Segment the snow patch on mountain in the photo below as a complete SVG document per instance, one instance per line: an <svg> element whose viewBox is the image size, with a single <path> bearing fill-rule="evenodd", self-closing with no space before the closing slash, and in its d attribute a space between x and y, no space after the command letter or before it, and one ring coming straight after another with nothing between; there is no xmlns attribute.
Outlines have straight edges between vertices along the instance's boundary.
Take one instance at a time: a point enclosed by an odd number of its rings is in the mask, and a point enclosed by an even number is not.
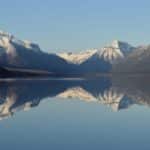
<svg viewBox="0 0 150 150"><path fill-rule="evenodd" d="M84 52L78 53L71 53L73 52L65 53L59 53L58 56L62 57L62 58L71 63L77 64L81 64L87 60L93 57L94 57L105 60L107 62L111 63L111 64L117 61L117 60L121 60L122 59L129 53L134 49L135 49L134 47L125 42L117 41L119 40L114 40L111 44L102 48L98 49L92 49Z"/></svg>
<svg viewBox="0 0 150 150"><path fill-rule="evenodd" d="M106 61L112 63L115 61L120 60L118 59L123 59L124 58L124 54L122 50L119 45L119 41L115 41L117 40L113 41L111 45L110 46L106 46L106 47L100 49L97 53L97 56L98 54L99 58L102 58Z"/></svg>
<svg viewBox="0 0 150 150"><path fill-rule="evenodd" d="M39 70L53 72L55 73L58 72L62 74L68 72L66 71L70 72L72 66L69 64L63 59L59 57L55 54L49 54L41 50L39 46L37 44L24 40L19 40L14 36L6 32L0 31L0 64L4 67L9 67L25 69Z"/></svg>
<svg viewBox="0 0 150 150"><path fill-rule="evenodd" d="M16 50L15 45L18 45L23 47L27 49L32 49L34 51L40 51L40 47L36 44L25 40L18 40L17 38L10 34L6 32L0 31L0 47L5 49L6 51L6 53L16 55Z"/></svg>
<svg viewBox="0 0 150 150"><path fill-rule="evenodd" d="M67 61L71 63L77 64L81 64L82 63L89 58L98 51L96 50L98 49L90 49L92 50L88 50L84 52L76 53L68 52L70 53L64 53L66 52L62 53L60 53L57 55L63 58Z"/></svg>

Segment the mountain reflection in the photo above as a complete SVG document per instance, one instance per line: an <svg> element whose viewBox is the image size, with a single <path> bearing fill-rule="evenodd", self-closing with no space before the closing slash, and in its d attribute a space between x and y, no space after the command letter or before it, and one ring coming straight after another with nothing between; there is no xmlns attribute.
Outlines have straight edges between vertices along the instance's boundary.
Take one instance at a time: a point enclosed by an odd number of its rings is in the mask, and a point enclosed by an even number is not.
<svg viewBox="0 0 150 150"><path fill-rule="evenodd" d="M27 110L33 107L38 106L40 102L46 98L50 98L54 97L66 99L72 99L74 98L82 100L86 102L95 102L98 104L102 104L110 106L113 110L117 111L121 109L125 109L134 104L142 105L146 105L150 106L150 89L149 84L150 80L144 77L134 77L130 76L126 77L118 77L102 77L94 79L56 79L34 80L20 80L0 81L0 118L2 119L11 116L16 112L20 110Z"/></svg>

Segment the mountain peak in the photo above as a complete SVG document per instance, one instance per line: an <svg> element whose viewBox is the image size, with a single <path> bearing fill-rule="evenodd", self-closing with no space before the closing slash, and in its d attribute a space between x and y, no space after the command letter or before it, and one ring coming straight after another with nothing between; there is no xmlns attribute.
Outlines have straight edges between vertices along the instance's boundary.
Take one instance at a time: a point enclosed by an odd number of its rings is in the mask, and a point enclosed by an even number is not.
<svg viewBox="0 0 150 150"><path fill-rule="evenodd" d="M124 42L117 40L113 40L111 44L105 46L105 47L98 49L94 49L83 52L77 53L71 53L73 52L67 53L61 53L57 55L61 57L64 59L69 62L76 64L81 64L87 60L96 56L97 57L98 55L98 59L104 58L102 59L104 60L111 63L112 64L114 62L119 60L123 58L134 49L134 47L125 42Z"/></svg>
<svg viewBox="0 0 150 150"><path fill-rule="evenodd" d="M135 47L134 47L128 43L123 41L115 40L113 40L110 46L111 47L115 49L119 49L125 54L133 50Z"/></svg>
<svg viewBox="0 0 150 150"><path fill-rule="evenodd" d="M122 59L134 49L135 48L126 42L123 42L118 40L114 40L113 42L112 40L112 43L102 48L98 51L98 55L101 59L102 58L108 62L112 63L111 64L117 61Z"/></svg>
<svg viewBox="0 0 150 150"><path fill-rule="evenodd" d="M121 42L122 41L117 40L113 40L111 44L112 47L115 48L119 48L119 46Z"/></svg>
<svg viewBox="0 0 150 150"><path fill-rule="evenodd" d="M27 48L28 49L32 49L34 51L38 51L38 52L40 51L40 47L36 44L29 41L22 40L18 40L16 37L9 33L5 32L1 30L0 31L0 47L2 47L6 49L6 51L7 51L11 52L13 48L14 49L15 49L15 45Z"/></svg>

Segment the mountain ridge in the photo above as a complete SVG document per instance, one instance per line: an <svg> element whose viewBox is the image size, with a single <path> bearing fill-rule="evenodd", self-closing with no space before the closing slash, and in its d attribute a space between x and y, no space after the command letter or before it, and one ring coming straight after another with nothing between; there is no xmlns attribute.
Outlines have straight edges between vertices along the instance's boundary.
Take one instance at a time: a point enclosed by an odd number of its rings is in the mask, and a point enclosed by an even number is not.
<svg viewBox="0 0 150 150"><path fill-rule="evenodd" d="M71 76L88 75L93 75L102 73L123 72L137 72L139 71L150 72L150 67L147 65L143 65L149 63L150 55L150 46L146 46L136 47L131 45L126 42L115 40L111 43L101 48L95 49L91 49L84 52L74 53L73 52L67 53L57 53L55 54L51 53L47 53L42 50L38 44L24 40L19 40L14 36L6 32L0 31L0 66L3 67L16 68L36 70L40 70L50 72L55 74Z"/></svg>
<svg viewBox="0 0 150 150"><path fill-rule="evenodd" d="M125 56L126 55L134 49L136 48L134 47L129 44L128 43L117 40L114 40L112 43L102 48L98 49L94 49L88 50L84 52L74 53L71 52L65 53L66 52L62 53L58 53L57 55L63 58L67 61L71 63L78 64L80 64L84 62L91 57L95 55L97 55L100 59L102 58L106 61L111 62L109 63L113 63L113 60L120 59L124 58Z"/></svg>
<svg viewBox="0 0 150 150"><path fill-rule="evenodd" d="M14 36L8 33L1 31L0 32L0 65L3 67L15 68L28 69L39 70L46 71L54 73L58 73L62 74L65 72L69 72L70 68L74 66L68 63L63 59L59 57L55 54L49 54L41 50L41 48L37 44L30 42L22 40L19 40Z"/></svg>

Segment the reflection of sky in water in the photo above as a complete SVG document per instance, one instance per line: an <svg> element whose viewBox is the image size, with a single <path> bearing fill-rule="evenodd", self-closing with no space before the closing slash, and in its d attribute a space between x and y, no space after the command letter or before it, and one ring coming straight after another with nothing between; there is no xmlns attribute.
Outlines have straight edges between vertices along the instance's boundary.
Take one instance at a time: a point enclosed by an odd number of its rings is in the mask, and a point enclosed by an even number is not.
<svg viewBox="0 0 150 150"><path fill-rule="evenodd" d="M4 149L66 149L123 149L149 149L150 147L149 139L150 135L149 125L150 125L149 117L150 111L146 104L149 103L144 101L146 106L135 105L131 105L130 108L117 112L115 112L104 104L97 102L89 102L75 98L64 98L56 97L50 98L46 97L38 106L33 108L28 111L21 111L17 112L11 117L7 119L0 121L0 134L1 132L0 140L1 148ZM120 102L121 107L131 104L135 101L131 100L124 95L123 101ZM136 93L136 89L130 93L128 93L132 96ZM107 92L108 99L111 95ZM123 85L119 90L123 91ZM145 93L147 93L146 89L144 90L141 88ZM41 93L36 93L38 97ZM23 99L23 95L19 97ZM7 95L11 96L7 92L6 96ZM14 105L18 107L20 105ZM138 103L136 100L136 105Z"/></svg>

